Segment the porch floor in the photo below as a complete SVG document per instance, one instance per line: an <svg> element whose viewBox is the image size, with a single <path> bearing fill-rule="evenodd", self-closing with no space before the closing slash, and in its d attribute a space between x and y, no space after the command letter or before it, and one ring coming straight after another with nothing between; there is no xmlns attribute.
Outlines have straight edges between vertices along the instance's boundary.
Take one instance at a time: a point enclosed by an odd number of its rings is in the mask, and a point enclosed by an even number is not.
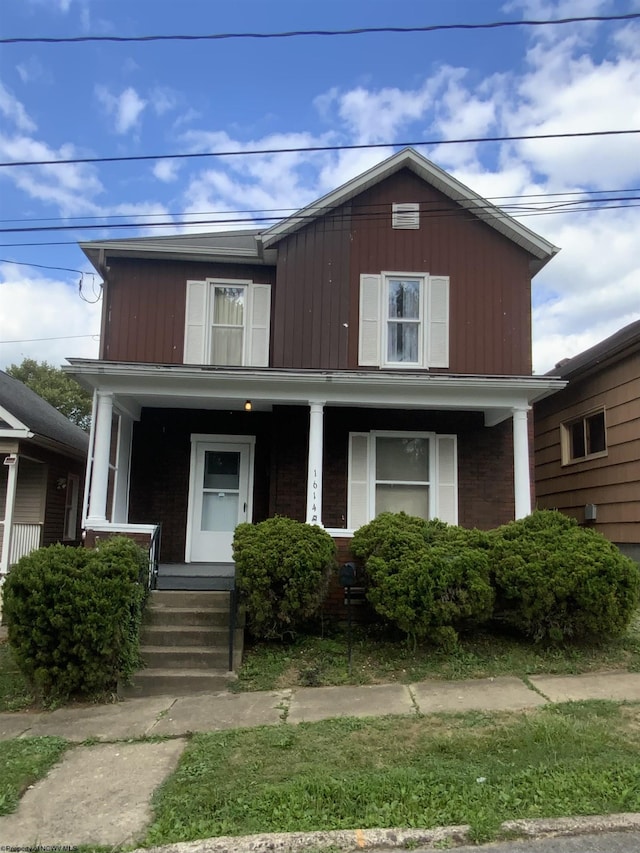
<svg viewBox="0 0 640 853"><path fill-rule="evenodd" d="M216 562L218 563L159 563L156 581L156 588L162 590L230 590L234 588L235 570L235 564L231 562L227 563Z"/></svg>

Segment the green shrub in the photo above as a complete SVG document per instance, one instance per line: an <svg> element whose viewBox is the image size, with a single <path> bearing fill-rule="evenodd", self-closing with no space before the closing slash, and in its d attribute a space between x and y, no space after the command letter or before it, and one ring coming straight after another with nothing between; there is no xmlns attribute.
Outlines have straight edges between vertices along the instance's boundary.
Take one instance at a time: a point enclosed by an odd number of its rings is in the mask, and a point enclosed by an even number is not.
<svg viewBox="0 0 640 853"><path fill-rule="evenodd" d="M119 677L127 678L139 664L138 655L139 631L144 600L147 557L144 551L128 538L117 537L101 542L96 550L55 545L40 549L22 558L11 570L4 585L3 614L8 626L8 636L18 666L40 696L46 699L61 699L75 694L98 695L114 688Z"/></svg>
<svg viewBox="0 0 640 853"><path fill-rule="evenodd" d="M451 646L457 639L456 627L465 622L481 622L491 617L494 594L490 583L489 542L487 535L480 532L447 525L437 520L428 522L402 513L384 513L354 533L351 552L364 563L368 579L367 598L377 613L406 633L412 640L428 639L438 644Z"/></svg>
<svg viewBox="0 0 640 853"><path fill-rule="evenodd" d="M506 525L495 532L492 552L497 598L496 615L530 638L555 642L577 639L605 639L621 635L628 625L637 606L640 590L640 573L636 564L622 555L615 546L595 531L582 528L572 519L554 511L536 511L529 517Z"/></svg>
<svg viewBox="0 0 640 853"><path fill-rule="evenodd" d="M293 635L298 627L318 611L325 594L330 571L335 564L335 545L329 534L318 526L305 524L283 517L275 517L256 524L240 524L235 531L233 549L238 590L246 609L247 625L252 634L259 638L281 638L286 635Z"/></svg>

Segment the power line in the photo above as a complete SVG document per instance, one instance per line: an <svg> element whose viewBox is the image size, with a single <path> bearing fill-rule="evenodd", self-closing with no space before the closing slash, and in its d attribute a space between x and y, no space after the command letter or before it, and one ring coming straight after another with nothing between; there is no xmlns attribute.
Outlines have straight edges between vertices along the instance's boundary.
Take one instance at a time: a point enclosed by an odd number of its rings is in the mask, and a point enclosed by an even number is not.
<svg viewBox="0 0 640 853"><path fill-rule="evenodd" d="M318 152L411 147L493 142L522 141L612 136L639 134L640 129L626 129L622 130L593 131L551 134L537 134L451 139L441 139L401 142L314 146L280 148L181 153L82 158L74 158L49 160L0 162L0 167L33 166L121 162L135 162L155 160L177 160L203 158L263 155L290 153Z"/></svg>
<svg viewBox="0 0 640 853"><path fill-rule="evenodd" d="M624 210L639 207L640 205L631 203L623 204L602 204L598 207L576 207L581 202L577 201L573 207L529 209L517 213L518 220L534 216L546 216L587 212L597 212L607 210ZM433 220L454 216L463 217L470 220L486 209L478 206L474 208L442 209L425 212L425 219ZM77 246L78 240L48 241L0 243L0 247L24 248L29 247L56 246ZM374 212L356 213L351 212L351 219L360 218L360 221L383 221L384 214ZM499 209L494 210L494 218L514 218L515 214L511 214ZM139 223L128 223L131 228L152 227L154 223L143 224ZM202 224L211 226L225 224L225 220L213 221L208 220ZM216 232L208 232L196 232L194 236ZM177 226L189 225L189 223L172 223ZM171 223L160 223L164 228ZM341 230L334 225L332 227L334 231ZM76 230L82 230L82 226L77 226ZM256 220L245 220L250 223ZM302 221L302 217L298 217L298 221ZM108 228L113 226L104 226Z"/></svg>
<svg viewBox="0 0 640 853"><path fill-rule="evenodd" d="M241 208L218 210L160 212L156 213L151 212L124 214L108 214L89 216L28 217L0 219L0 225L18 222L38 223L61 222L75 222L78 229L86 227L84 223L96 221L100 221L105 228L111 227L109 220L130 219L134 220L143 217L165 217L168 221L160 224L175 225L184 225L189 223L179 218L183 217L273 213L285 216L294 213L301 208ZM574 196L580 196L584 202L596 202L600 199L590 199L586 196L640 193L640 187L636 188L612 188L614 189L547 192L484 197L486 201L494 202L500 205L503 201L529 199L543 199L560 197L569 199ZM422 204L434 204L433 200L417 199ZM387 205L383 202L378 203L370 203L370 207Z"/></svg>
<svg viewBox="0 0 640 853"><path fill-rule="evenodd" d="M514 20L473 23L440 24L415 27L366 27L343 30L301 30L265 33L253 32L198 34L183 34L128 36L116 36L112 35L65 37L13 37L0 39L0 44L61 44L107 42L117 43L173 41L209 41L250 39L265 40L315 36L320 37L352 36L374 34L392 34L425 33L454 30L483 30L513 27L534 27L564 25L573 23L626 21L640 18L640 12L621 15L573 17L560 19L538 20Z"/></svg>
<svg viewBox="0 0 640 853"><path fill-rule="evenodd" d="M252 223L266 223L279 221L279 217L265 215L259 216L194 219L177 221L112 223L26 226L0 228L0 234L103 230L114 230L148 228L155 228L230 225L248 225ZM597 205L596 209L606 209L609 202L615 202L617 207L628 207L632 205L620 203L640 201L640 195L571 199L550 204L527 205L512 203L497 209L493 204L473 201L471 205L461 208L466 212L481 214L485 211L499 211L498 215L506 216L517 215L525 216L535 213L568 212L579 207L584 210L593 209L583 205ZM350 216L351 220L365 219L372 220L381 219L388 215L388 204L368 204L363 210L352 209ZM435 207L442 202L434 200L421 200L424 218L439 218L459 214L459 210L446 207ZM318 212L333 213L322 208L316 208L302 215L288 217L298 222L314 219ZM213 211L210 216L219 216L223 213Z"/></svg>
<svg viewBox="0 0 640 853"><path fill-rule="evenodd" d="M36 342L60 340L65 340L90 337L95 338L99 338L99 333L93 333L95 334L72 335L68 336L46 337L31 339L1 340L0 344L10 344L32 342Z"/></svg>
<svg viewBox="0 0 640 853"><path fill-rule="evenodd" d="M50 270L66 271L76 273L83 275L88 274L83 271L72 268L44 265L33 263L23 262L0 258L0 263L4 263L13 265L26 266Z"/></svg>

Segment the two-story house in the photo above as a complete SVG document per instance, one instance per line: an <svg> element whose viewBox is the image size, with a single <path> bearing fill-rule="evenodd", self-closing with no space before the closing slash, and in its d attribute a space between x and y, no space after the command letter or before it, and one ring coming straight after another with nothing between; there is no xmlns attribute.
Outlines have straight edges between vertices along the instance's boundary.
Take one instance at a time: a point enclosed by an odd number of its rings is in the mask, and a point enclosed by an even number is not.
<svg viewBox="0 0 640 853"><path fill-rule="evenodd" d="M146 532L162 524L161 571L167 587L181 575L202 576L233 571L231 544L235 525L281 515L325 526L346 554L350 533L386 509L487 529L531 512L529 411L532 404L566 384L558 378L531 375L531 279L559 250L413 150L405 149L272 227L264 229L88 242L81 247L104 279L104 304L99 360L71 359L70 373L95 396L85 520L89 543L103 531Z"/></svg>

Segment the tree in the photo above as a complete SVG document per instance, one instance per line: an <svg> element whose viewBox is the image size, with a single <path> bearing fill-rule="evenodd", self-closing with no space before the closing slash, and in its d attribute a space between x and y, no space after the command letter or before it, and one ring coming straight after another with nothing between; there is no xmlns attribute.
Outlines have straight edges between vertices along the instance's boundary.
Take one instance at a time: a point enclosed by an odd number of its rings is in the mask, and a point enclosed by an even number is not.
<svg viewBox="0 0 640 853"><path fill-rule="evenodd" d="M90 424L92 404L92 399L90 394L79 386L75 380L65 374L61 369L57 368L45 361L41 362L27 358L19 365L11 364L5 372L22 382L64 415L72 422L83 429L88 430Z"/></svg>

